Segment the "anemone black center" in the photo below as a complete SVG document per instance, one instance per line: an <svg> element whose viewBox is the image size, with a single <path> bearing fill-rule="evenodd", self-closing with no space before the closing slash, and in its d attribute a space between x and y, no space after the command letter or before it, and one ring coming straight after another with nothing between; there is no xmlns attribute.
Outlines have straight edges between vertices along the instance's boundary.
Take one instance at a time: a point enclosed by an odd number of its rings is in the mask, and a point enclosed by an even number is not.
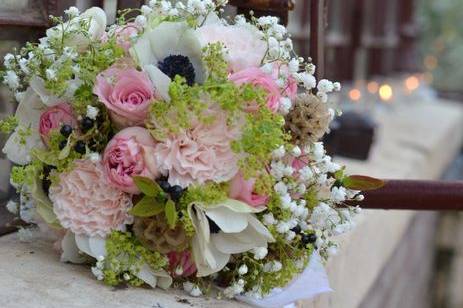
<svg viewBox="0 0 463 308"><path fill-rule="evenodd" d="M194 67L188 57L180 55L170 55L158 63L158 68L164 73L172 79L177 75L179 75L185 78L188 85L192 86L194 82L195 78L195 72Z"/></svg>

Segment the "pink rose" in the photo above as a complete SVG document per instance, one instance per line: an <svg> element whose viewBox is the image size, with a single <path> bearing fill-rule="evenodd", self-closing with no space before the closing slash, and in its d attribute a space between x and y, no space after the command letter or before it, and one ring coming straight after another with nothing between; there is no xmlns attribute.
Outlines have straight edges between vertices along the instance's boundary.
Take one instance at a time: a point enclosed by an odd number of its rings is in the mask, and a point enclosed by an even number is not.
<svg viewBox="0 0 463 308"><path fill-rule="evenodd" d="M274 112L278 111L280 105L281 95L279 87L272 76L263 72L260 68L248 68L233 74L228 78L233 82L238 85L249 83L259 87L263 89L267 92L267 107Z"/></svg>
<svg viewBox="0 0 463 308"><path fill-rule="evenodd" d="M230 198L242 201L253 207L258 207L263 206L267 204L269 199L267 196L259 195L254 192L255 179L251 179L245 180L240 171L232 180L230 184L230 188L229 195Z"/></svg>
<svg viewBox="0 0 463 308"><path fill-rule="evenodd" d="M131 127L123 130L116 134L108 144L104 152L103 159L103 163L106 175L110 183L115 187L127 193L134 194L141 193L134 183L132 176L142 176L154 179L159 175L154 159L154 148L156 144L147 129L139 127Z"/></svg>
<svg viewBox="0 0 463 308"><path fill-rule="evenodd" d="M209 43L222 42L225 46L228 52L227 55L227 61L232 72L237 72L250 67L257 67L261 65L261 61L265 56L267 49L267 44L262 38L262 34L255 26L249 25L224 25L220 23L214 24L207 24L197 29L202 47L209 45Z"/></svg>
<svg viewBox="0 0 463 308"><path fill-rule="evenodd" d="M94 92L102 103L107 107L110 113L112 121L119 127L126 127L130 126L143 125L147 115L150 104L155 97L154 87L147 75L143 72L138 71L133 68L121 68L114 66L104 71L97 76L95 85Z"/></svg>
<svg viewBox="0 0 463 308"><path fill-rule="evenodd" d="M193 275L197 270L192 256L190 251L185 251L181 252L170 252L167 254L169 261L169 270L173 276L182 277L187 277Z"/></svg>
<svg viewBox="0 0 463 308"><path fill-rule="evenodd" d="M72 108L69 104L65 103L61 103L51 107L49 107L41 114L39 124L39 132L42 139L45 144L47 144L49 140L49 135L51 131L56 129L60 129L62 125L67 124L74 128L77 127L77 121L73 114Z"/></svg>
<svg viewBox="0 0 463 308"><path fill-rule="evenodd" d="M70 229L74 233L78 235L85 235L90 237L99 236L103 238L114 230L121 230L125 224L131 224L134 218L127 213L132 206L132 201L129 195L113 187L109 182L104 172L104 168L100 162L95 163L88 160L76 160L73 165L73 170L59 174L59 182L51 186L49 194L50 199L53 203L53 210L62 226L66 229Z"/></svg>

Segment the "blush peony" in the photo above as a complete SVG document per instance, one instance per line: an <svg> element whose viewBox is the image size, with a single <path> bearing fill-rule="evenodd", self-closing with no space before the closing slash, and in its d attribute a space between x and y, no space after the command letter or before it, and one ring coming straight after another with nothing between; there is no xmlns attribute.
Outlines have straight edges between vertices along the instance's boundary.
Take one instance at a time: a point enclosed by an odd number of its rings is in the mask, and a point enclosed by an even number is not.
<svg viewBox="0 0 463 308"><path fill-rule="evenodd" d="M94 92L102 103L106 106L110 113L111 118L116 125L121 128L130 126L143 125L150 105L155 96L154 87L149 78L144 72L140 72L133 68L125 68L114 66L97 75Z"/></svg>
<svg viewBox="0 0 463 308"><path fill-rule="evenodd" d="M169 176L168 180L171 185L178 185L186 187L193 183L202 184L207 181L222 182L227 181L234 177L238 170L237 162L238 158L231 148L231 142L239 137L239 130L238 126L228 127L226 112L210 109L208 114L214 118L214 123L207 125L192 119L192 124L190 129L184 130L177 134L168 136L163 142L157 144L155 152L156 164L162 173Z"/></svg>
<svg viewBox="0 0 463 308"><path fill-rule="evenodd" d="M252 67L254 68L248 68L236 73L230 75L229 79L238 85L249 83L259 87L263 89L267 92L267 107L274 112L278 111L280 104L281 96L280 89L278 85L275 81L272 75L267 74L261 70L263 69Z"/></svg>
<svg viewBox="0 0 463 308"><path fill-rule="evenodd" d="M39 132L42 139L45 144L47 144L49 140L49 135L52 130L58 129L65 124L69 125L74 128L77 127L77 121L73 113L72 109L70 105L66 103L61 103L51 107L49 107L41 114L39 122Z"/></svg>
<svg viewBox="0 0 463 308"><path fill-rule="evenodd" d="M154 179L159 175L154 159L154 148L156 144L147 129L139 127L131 127L123 130L116 134L108 144L104 152L103 159L103 163L106 175L111 185L127 193L136 194L140 193L132 178L134 176L142 176Z"/></svg>
<svg viewBox="0 0 463 308"><path fill-rule="evenodd" d="M231 72L237 72L250 67L259 67L267 51L267 43L262 39L262 35L257 28L251 25L224 25L220 23L216 23L214 24L207 24L197 29L199 34L201 45L205 48L209 43L222 42L228 51L227 58Z"/></svg>
<svg viewBox="0 0 463 308"><path fill-rule="evenodd" d="M241 173L239 173L231 180L230 186L229 197L243 202L253 207L258 207L266 205L269 199L267 196L259 195L254 192L255 179L245 179Z"/></svg>
<svg viewBox="0 0 463 308"><path fill-rule="evenodd" d="M132 223L132 217L127 213L132 205L131 197L127 194L113 187L108 181L104 173L104 169L100 162L94 163L88 160L78 160L74 162L74 167L71 171L59 174L59 183L51 186L49 195L52 202L54 211L63 228L71 230L74 234L92 237L97 236L104 237L114 230L119 230L126 224Z"/></svg>

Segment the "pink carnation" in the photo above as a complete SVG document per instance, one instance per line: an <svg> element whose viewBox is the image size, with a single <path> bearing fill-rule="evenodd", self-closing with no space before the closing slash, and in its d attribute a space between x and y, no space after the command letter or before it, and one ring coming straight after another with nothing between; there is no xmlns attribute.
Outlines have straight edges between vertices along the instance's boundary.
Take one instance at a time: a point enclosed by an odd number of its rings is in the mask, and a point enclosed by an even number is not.
<svg viewBox="0 0 463 308"><path fill-rule="evenodd" d="M169 270L173 276L182 277L187 277L193 275L197 270L192 256L190 251L185 251L181 252L171 252L167 254L169 261Z"/></svg>
<svg viewBox="0 0 463 308"><path fill-rule="evenodd" d="M53 209L62 226L66 229L70 229L73 233L92 237L97 236L104 237L114 230L120 229L123 225L132 223L132 217L127 213L132 205L131 197L110 185L105 175L103 166L99 163L94 163L88 160L78 160L74 162L74 167L71 171L59 174L59 183L51 187L49 195L53 205Z"/></svg>
<svg viewBox="0 0 463 308"><path fill-rule="evenodd" d="M234 177L238 170L237 163L238 158L231 148L231 142L239 137L239 130L237 126L230 128L227 124L227 115L222 111L216 111L210 110L210 114L215 120L212 124L206 125L198 121L192 120L192 128L174 135L170 135L162 143L158 143L156 147L155 153L157 165L163 174L169 174L168 182L172 185L178 185L185 187L191 184L196 183L201 184L207 181L222 182L227 181Z"/></svg>
<svg viewBox="0 0 463 308"><path fill-rule="evenodd" d="M156 144L147 129L139 127L131 127L123 130L116 134L108 144L104 152L103 159L103 163L106 175L110 183L115 187L127 193L136 194L140 193L132 178L134 176L142 176L154 179L159 175L159 173L154 162L154 156L153 152Z"/></svg>
<svg viewBox="0 0 463 308"><path fill-rule="evenodd" d="M69 104L65 103L61 103L51 107L49 107L41 114L39 124L39 132L43 142L47 144L49 140L49 135L52 130L58 129L65 124L69 125L74 128L77 127L77 121L73 114L72 108Z"/></svg>
<svg viewBox="0 0 463 308"><path fill-rule="evenodd" d="M248 68L233 74L228 78L233 82L238 85L249 83L262 88L267 92L267 107L274 112L278 111L280 104L281 96L280 89L274 79L271 75L265 73L259 68L251 67L253 68Z"/></svg>
<svg viewBox="0 0 463 308"><path fill-rule="evenodd" d="M95 85L93 90L100 100L108 109L114 123L119 127L126 127L130 126L143 125L147 115L150 104L155 97L154 87L149 78L144 72L140 72L133 68L121 68L114 66L104 71L97 76Z"/></svg>
<svg viewBox="0 0 463 308"><path fill-rule="evenodd" d="M254 189L255 179L251 179L245 180L242 174L238 173L231 181L229 194L230 198L242 201L246 203L251 206L256 207L263 206L267 204L269 198L266 196L255 194Z"/></svg>

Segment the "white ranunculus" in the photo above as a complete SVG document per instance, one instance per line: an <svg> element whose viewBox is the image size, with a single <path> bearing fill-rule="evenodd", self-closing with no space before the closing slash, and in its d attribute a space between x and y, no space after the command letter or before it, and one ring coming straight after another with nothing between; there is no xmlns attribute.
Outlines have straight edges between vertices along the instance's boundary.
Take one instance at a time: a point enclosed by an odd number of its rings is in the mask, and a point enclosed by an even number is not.
<svg viewBox="0 0 463 308"><path fill-rule="evenodd" d="M62 38L62 28L67 29L67 31L76 31L66 38L65 45L71 47L75 47L80 51L85 50L91 42L100 39L106 31L107 19L105 12L100 8L96 7L92 7L79 16L72 19L64 23L63 27L60 25L51 28L46 31L47 38L56 39ZM87 36L77 30L80 29L81 23L88 25Z"/></svg>
<svg viewBox="0 0 463 308"><path fill-rule="evenodd" d="M237 200L229 199L216 205L208 206L198 203L193 203L188 206L188 211L196 233L192 241L192 247L195 263L198 270L198 277L208 276L223 269L230 259L231 254L243 253L257 247L267 247L267 243L275 241L266 227L253 214L263 209L257 209ZM213 221L221 230L217 233L210 233L210 227L209 220Z"/></svg>
<svg viewBox="0 0 463 308"><path fill-rule="evenodd" d="M167 57L173 55L180 55L188 57L195 70L195 82L200 83L206 79L202 62L202 49L196 32L188 26L187 22L163 22L151 30L147 30L138 40L136 44L131 48L130 53L135 60L149 75L158 92L164 99L168 100L168 89L171 79L157 68L158 63Z"/></svg>

